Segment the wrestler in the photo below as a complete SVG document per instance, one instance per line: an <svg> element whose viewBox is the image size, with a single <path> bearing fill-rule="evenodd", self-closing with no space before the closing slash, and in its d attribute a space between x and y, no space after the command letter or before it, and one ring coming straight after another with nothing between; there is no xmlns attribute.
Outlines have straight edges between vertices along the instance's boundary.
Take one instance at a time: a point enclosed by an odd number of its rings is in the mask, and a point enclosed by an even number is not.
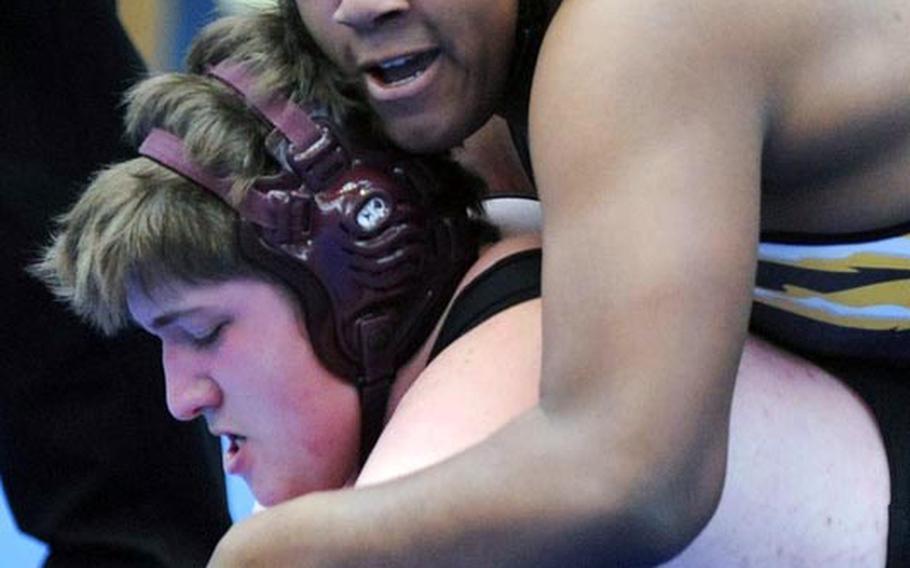
<svg viewBox="0 0 910 568"><path fill-rule="evenodd" d="M334 335L343 342L348 312L320 304L312 288L350 286L354 271L339 252L332 225L359 218L376 196L395 195L397 203L419 202L417 187L390 188L372 166L417 167L399 156L364 155L371 167L333 173L314 201L324 205L311 219L306 256L277 243L282 230L259 227L271 220L249 195L298 189L300 172L321 171L320 162L295 165L292 136L303 129L281 101L256 93L243 66L222 63L211 72L252 96L252 106L276 121L277 131L251 112L230 88L210 78L164 74L134 88L128 112L131 134L143 142L141 158L115 165L100 174L64 220L38 271L75 310L110 333L133 321L161 339L169 409L181 421L204 416L213 432L228 438L225 469L243 476L261 502L271 506L305 493L342 487L358 476L370 407L339 359L338 345L309 339ZM677 561L703 563L734 558L815 563L832 556L882 562L888 474L876 427L862 404L838 382L759 341L749 343L735 405L730 482L714 522ZM427 289L421 286L367 305L417 331L418 341L395 366L386 415L392 419L358 481L370 484L432 464L477 442L535 403L540 359L539 240L526 234L483 246L478 257L442 280L461 279L457 289L444 292L443 308L453 295L458 299L442 312L381 312L391 298L405 306ZM429 185L428 218L457 227L476 196L468 177L451 174ZM463 252L454 257L473 260L484 225L470 224L474 238L457 241ZM805 429L802 423L835 408L840 419L832 429ZM332 204L362 206L343 218L331 217ZM384 241L370 251L394 257L400 250ZM407 270L446 271L429 262ZM333 259L329 278L317 258ZM320 328L311 311L336 329ZM280 505L267 514L281 517ZM358 183L367 175L374 186ZM776 529L786 520L788 533ZM427 271L425 281L439 280Z"/></svg>
<svg viewBox="0 0 910 568"><path fill-rule="evenodd" d="M600 564L658 562L680 551L710 519L723 486L730 402L758 270L755 329L788 347L838 369L873 404L893 464L890 561L908 563L902 448L907 447L904 374L907 359L905 278L910 161L910 27L907 0L852 3L766 1L757 3L575 0L281 0L288 28L283 40L305 36L298 15L326 54L362 88L394 141L415 152L454 147L495 113L507 119L540 195L544 214L544 337L540 403L476 448L443 466L368 494L327 496L298 502L295 547L309 565L341 565L359 553L396 549L401 566L431 557L435 566L467 564L463 549L482 550L503 565L531 550L555 565L573 564L556 544L572 542L579 554L598 551ZM224 546L255 555L257 532L241 527L228 534ZM324 510L349 511L337 524L326 525ZM759 239L795 246L759 248ZM496 525L488 531L471 530L480 521ZM816 248L819 243L863 246ZM582 487L586 498L570 499Z"/></svg>

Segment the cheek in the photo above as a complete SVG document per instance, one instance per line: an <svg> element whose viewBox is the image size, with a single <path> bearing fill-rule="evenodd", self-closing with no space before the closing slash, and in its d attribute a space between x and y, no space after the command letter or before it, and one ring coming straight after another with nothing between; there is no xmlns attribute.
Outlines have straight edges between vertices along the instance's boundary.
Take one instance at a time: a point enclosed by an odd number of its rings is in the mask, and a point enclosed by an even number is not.
<svg viewBox="0 0 910 568"><path fill-rule="evenodd" d="M328 375L311 393L297 401L300 425L303 429L303 435L300 441L309 455L315 459L326 460L340 460L346 463L352 449L357 447L359 436L359 401L356 389L349 384L341 382Z"/></svg>
<svg viewBox="0 0 910 568"><path fill-rule="evenodd" d="M275 341L270 351L278 363L261 376L269 376L268 385L260 380L262 398L272 401L276 426L295 438L294 442L300 450L316 458L328 458L340 448L349 447L351 438L359 433L359 400L355 386L333 375L321 365L307 342L301 341Z"/></svg>
<svg viewBox="0 0 910 568"><path fill-rule="evenodd" d="M283 421L282 428L285 441L278 450L272 472L282 493L288 496L300 495L307 492L339 488L345 484L356 471L359 448L359 405L356 392L351 386L333 393L323 392L319 399L307 398L288 401L288 413Z"/></svg>
<svg viewBox="0 0 910 568"><path fill-rule="evenodd" d="M345 28L334 21L333 16L337 1L319 0L298 0L297 4L298 14L309 33L323 51L337 64L342 64L342 43L344 38Z"/></svg>

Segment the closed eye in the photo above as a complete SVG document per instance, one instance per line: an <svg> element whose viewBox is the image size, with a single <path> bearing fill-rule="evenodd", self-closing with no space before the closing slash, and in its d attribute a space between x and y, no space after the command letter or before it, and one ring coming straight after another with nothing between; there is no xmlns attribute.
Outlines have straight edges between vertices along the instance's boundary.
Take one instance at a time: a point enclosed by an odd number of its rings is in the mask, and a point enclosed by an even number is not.
<svg viewBox="0 0 910 568"><path fill-rule="evenodd" d="M211 331L199 336L190 334L190 342L196 349L205 349L213 347L218 341L221 338L222 332L229 322L225 321L212 328Z"/></svg>

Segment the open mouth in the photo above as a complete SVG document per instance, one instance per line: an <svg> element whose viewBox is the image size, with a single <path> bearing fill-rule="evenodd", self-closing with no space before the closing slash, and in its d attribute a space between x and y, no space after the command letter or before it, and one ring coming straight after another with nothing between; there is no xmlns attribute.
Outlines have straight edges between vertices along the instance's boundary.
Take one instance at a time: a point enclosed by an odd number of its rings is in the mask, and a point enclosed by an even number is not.
<svg viewBox="0 0 910 568"><path fill-rule="evenodd" d="M245 437L230 433L225 435L227 442L227 448L226 453L228 458L235 456L242 446L246 441Z"/></svg>
<svg viewBox="0 0 910 568"><path fill-rule="evenodd" d="M397 87L413 81L420 77L438 57L440 52L437 48L423 52L397 57L383 61L376 65L368 67L366 71L371 78L386 87Z"/></svg>

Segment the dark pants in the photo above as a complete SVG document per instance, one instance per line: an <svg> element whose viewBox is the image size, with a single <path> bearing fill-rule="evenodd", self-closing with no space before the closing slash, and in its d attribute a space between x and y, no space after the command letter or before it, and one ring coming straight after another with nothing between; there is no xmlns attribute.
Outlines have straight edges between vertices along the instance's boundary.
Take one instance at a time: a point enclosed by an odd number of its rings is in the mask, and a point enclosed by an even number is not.
<svg viewBox="0 0 910 568"><path fill-rule="evenodd" d="M85 0L77 5L57 0L4 0L0 28L0 201L0 476L19 528L50 545L49 567L153 566L202 566L229 524L217 441L206 433L200 423L179 424L166 413L159 350L154 340L134 332L113 340L103 338L79 322L22 270L48 236L51 218L71 204L91 173L102 165L130 154L122 142L119 103L123 91L144 69L117 21L114 0Z"/></svg>
<svg viewBox="0 0 910 568"><path fill-rule="evenodd" d="M878 424L887 455L890 475L891 497L889 509L888 549L887 566L892 567L910 567L910 367L903 365L888 365L871 361L852 359L822 358L815 362L848 384L869 406Z"/></svg>

